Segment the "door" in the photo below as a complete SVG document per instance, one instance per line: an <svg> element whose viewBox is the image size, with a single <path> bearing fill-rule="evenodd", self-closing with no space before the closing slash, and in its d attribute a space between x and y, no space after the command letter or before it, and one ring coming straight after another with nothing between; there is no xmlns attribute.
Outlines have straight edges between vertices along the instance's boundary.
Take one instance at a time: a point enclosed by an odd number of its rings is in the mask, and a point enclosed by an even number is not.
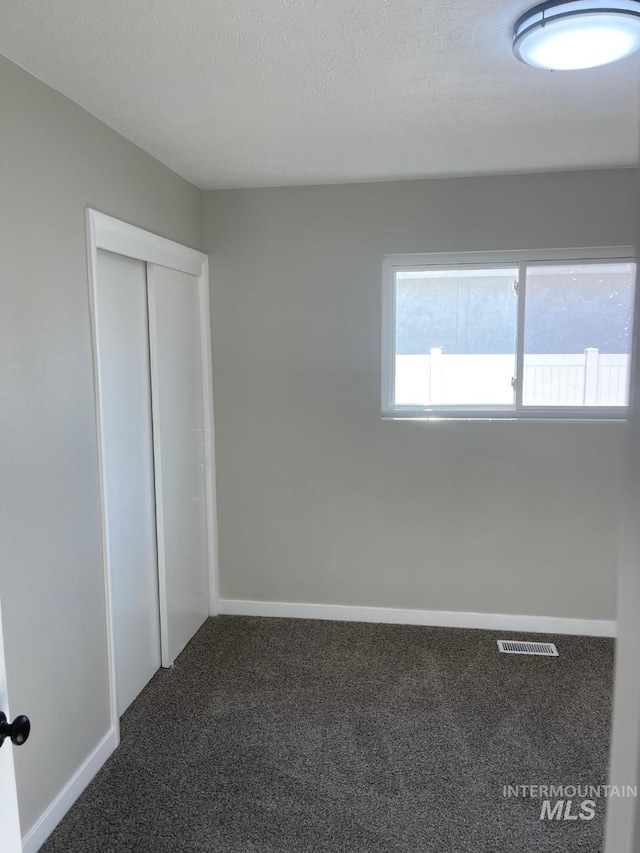
<svg viewBox="0 0 640 853"><path fill-rule="evenodd" d="M116 679L117 707L120 716L161 666L160 629L150 383L146 268L145 262L99 250L97 254L97 268L95 301L97 363L99 379L103 491Z"/></svg>
<svg viewBox="0 0 640 853"><path fill-rule="evenodd" d="M0 750L0 850L4 853L21 853L22 849L14 770L12 746L10 739L5 739ZM1 614L0 612L0 711L10 720L7 690Z"/></svg>
<svg viewBox="0 0 640 853"><path fill-rule="evenodd" d="M205 477L204 426L199 284L195 276L153 264L147 264L155 467L163 665L170 665L208 616L208 556Z"/></svg>

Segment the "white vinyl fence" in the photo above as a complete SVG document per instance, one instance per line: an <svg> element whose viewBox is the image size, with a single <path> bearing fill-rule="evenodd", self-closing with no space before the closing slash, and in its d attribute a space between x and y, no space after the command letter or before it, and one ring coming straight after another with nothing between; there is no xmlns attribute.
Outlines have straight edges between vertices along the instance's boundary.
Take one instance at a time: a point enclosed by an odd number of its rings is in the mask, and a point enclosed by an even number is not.
<svg viewBox="0 0 640 853"><path fill-rule="evenodd" d="M395 394L396 405L512 405L514 397L512 381L515 372L515 356L507 354L491 355L447 354L438 346L425 355L396 355ZM523 400L524 405L591 406L622 406L628 403L629 354L601 354L597 348L586 348L583 353L524 355Z"/></svg>

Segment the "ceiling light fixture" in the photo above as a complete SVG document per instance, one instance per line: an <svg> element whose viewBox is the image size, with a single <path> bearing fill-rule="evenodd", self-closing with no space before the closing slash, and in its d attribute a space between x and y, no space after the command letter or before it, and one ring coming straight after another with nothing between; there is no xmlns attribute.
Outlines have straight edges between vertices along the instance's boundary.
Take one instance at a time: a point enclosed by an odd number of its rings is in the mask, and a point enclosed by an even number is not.
<svg viewBox="0 0 640 853"><path fill-rule="evenodd" d="M640 0L552 0L537 5L519 18L514 27L513 49L516 56L529 65L549 70L568 70L588 68L606 64L628 56L640 48Z"/></svg>

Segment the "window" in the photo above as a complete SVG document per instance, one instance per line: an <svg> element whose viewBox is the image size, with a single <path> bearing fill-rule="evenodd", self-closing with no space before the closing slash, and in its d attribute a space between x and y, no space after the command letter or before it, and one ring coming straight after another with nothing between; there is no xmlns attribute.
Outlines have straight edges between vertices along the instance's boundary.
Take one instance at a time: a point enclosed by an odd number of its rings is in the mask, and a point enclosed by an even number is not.
<svg viewBox="0 0 640 853"><path fill-rule="evenodd" d="M383 416L429 418L624 419L628 406L635 272L631 249L549 252L532 254L504 253L475 255L390 257L385 259L383 305Z"/></svg>

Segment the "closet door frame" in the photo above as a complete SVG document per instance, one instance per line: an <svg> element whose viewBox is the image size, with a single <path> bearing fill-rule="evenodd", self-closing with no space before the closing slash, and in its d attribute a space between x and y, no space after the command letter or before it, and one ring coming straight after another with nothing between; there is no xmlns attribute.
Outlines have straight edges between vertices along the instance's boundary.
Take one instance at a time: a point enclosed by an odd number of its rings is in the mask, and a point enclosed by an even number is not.
<svg viewBox="0 0 640 853"><path fill-rule="evenodd" d="M118 744L120 738L117 696L111 586L111 576L106 521L106 508L108 501L103 465L104 436L102 426L100 395L100 370L97 356L99 341L96 312L97 304L97 251L101 250L180 271L196 277L198 281L201 343L202 384L205 448L205 486L207 533L207 555L209 590L209 615L216 615L218 610L217 512L215 482L214 415L211 344L208 257L202 253L87 207L86 219L89 295L94 377L94 401L96 418L100 491L99 495L101 519L110 697L111 724ZM158 537L164 532L159 528Z"/></svg>

